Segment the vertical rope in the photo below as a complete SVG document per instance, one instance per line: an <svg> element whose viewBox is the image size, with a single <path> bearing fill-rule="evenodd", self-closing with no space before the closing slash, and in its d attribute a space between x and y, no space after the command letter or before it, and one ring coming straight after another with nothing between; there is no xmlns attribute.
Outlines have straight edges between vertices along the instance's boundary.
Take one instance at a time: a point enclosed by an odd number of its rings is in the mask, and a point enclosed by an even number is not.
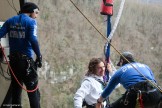
<svg viewBox="0 0 162 108"><path fill-rule="evenodd" d="M114 32L115 32L117 27L122 14L125 2L125 0L122 0L121 4L120 5L120 6L117 17L116 18L113 28L111 31L111 32L108 38L111 39L112 39L112 38L114 34Z"/></svg>

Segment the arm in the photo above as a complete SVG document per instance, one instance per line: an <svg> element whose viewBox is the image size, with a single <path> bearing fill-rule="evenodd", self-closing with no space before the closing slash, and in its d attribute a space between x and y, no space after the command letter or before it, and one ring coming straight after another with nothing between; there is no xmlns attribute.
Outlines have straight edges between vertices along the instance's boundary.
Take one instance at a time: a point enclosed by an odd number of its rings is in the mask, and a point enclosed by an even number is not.
<svg viewBox="0 0 162 108"><path fill-rule="evenodd" d="M95 107L96 108L103 108L102 105L102 101L103 103L104 98L100 97L97 101L97 103Z"/></svg>
<svg viewBox="0 0 162 108"><path fill-rule="evenodd" d="M107 64L107 68L110 73L109 76L111 80L111 77L115 74L117 70L116 69L113 65L111 61L110 63ZM120 87L120 83L115 87L118 88ZM109 83L109 82L108 81L108 83Z"/></svg>
<svg viewBox="0 0 162 108"><path fill-rule="evenodd" d="M37 37L37 24L35 20L33 20L30 25L29 30L29 40L31 44L32 48L38 58L39 57L41 56L38 40Z"/></svg>
<svg viewBox="0 0 162 108"><path fill-rule="evenodd" d="M77 91L74 96L74 108L82 108L82 104L85 97L89 94L90 94L92 86L90 81L88 80L84 80L82 84L81 85L81 86Z"/></svg>
<svg viewBox="0 0 162 108"><path fill-rule="evenodd" d="M118 70L112 77L110 80L110 81L107 86L104 90L100 97L97 101L96 108L102 108L102 103L106 97L108 97L115 88L120 82L120 77L122 74L122 72Z"/></svg>
<svg viewBox="0 0 162 108"><path fill-rule="evenodd" d="M41 55L38 41L36 37L34 37L32 41L31 42L31 43L33 50L37 56L37 57L41 57Z"/></svg>
<svg viewBox="0 0 162 108"><path fill-rule="evenodd" d="M32 23L29 30L29 40L31 44L32 48L35 53L37 57L36 58L36 62L35 60L36 65L40 68L42 67L42 55L41 55L38 41L37 36L37 24L35 20L32 20L34 21L30 23Z"/></svg>
<svg viewBox="0 0 162 108"><path fill-rule="evenodd" d="M36 67L37 65L40 69L42 66L42 56L40 52L39 45L37 39L34 41L33 40L32 47L34 51L37 56L35 61Z"/></svg>

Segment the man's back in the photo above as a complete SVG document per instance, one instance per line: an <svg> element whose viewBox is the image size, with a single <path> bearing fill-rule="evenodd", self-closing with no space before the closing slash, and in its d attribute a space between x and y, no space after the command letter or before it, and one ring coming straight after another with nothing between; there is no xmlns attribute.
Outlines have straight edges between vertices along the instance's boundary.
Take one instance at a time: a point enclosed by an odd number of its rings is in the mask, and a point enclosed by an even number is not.
<svg viewBox="0 0 162 108"><path fill-rule="evenodd" d="M28 16L29 15L24 14L20 14L20 15L15 16L6 21L0 32L0 37L2 33L3 35L8 32L9 38L9 43L10 49L10 53L14 52L18 52L26 55L30 57L32 57L33 56L32 45L31 43L37 40L37 34L36 29L37 31L37 26L36 21Z"/></svg>
<svg viewBox="0 0 162 108"><path fill-rule="evenodd" d="M152 72L148 66L147 65L135 62L133 63L132 64L134 66L130 66L132 65L130 64L127 64L123 66L118 70L118 74L120 74L120 82L126 89L130 87L128 86L131 86L139 82L145 81L146 79L146 78L155 82L154 76Z"/></svg>

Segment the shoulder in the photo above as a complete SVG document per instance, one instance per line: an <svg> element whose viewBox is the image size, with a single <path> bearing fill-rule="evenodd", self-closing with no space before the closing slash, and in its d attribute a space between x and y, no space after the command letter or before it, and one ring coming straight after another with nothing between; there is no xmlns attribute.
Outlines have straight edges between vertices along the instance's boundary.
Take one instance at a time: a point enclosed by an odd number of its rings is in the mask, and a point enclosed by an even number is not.
<svg viewBox="0 0 162 108"><path fill-rule="evenodd" d="M16 19L20 16L19 15L15 15L17 16L10 17L8 20Z"/></svg>
<svg viewBox="0 0 162 108"><path fill-rule="evenodd" d="M89 77L85 77L82 82L82 83L92 85L93 86L97 84L99 82L92 76L87 76Z"/></svg>
<svg viewBox="0 0 162 108"><path fill-rule="evenodd" d="M149 68L149 66L145 64L140 63L136 63L135 66L135 67L144 68Z"/></svg>
<svg viewBox="0 0 162 108"><path fill-rule="evenodd" d="M5 23L10 23L11 22L12 24L12 21L18 18L18 14L17 16L14 16L7 19Z"/></svg>
<svg viewBox="0 0 162 108"><path fill-rule="evenodd" d="M21 14L18 16L21 16L22 20L28 23L32 24L36 24L37 23L35 19L32 18L25 14Z"/></svg>
<svg viewBox="0 0 162 108"><path fill-rule="evenodd" d="M89 77L87 77L82 80L80 89L83 90L91 90L92 87L93 89L93 84L91 78Z"/></svg>
<svg viewBox="0 0 162 108"><path fill-rule="evenodd" d="M82 82L91 82L95 79L94 78L90 76L86 76L83 80Z"/></svg>
<svg viewBox="0 0 162 108"><path fill-rule="evenodd" d="M121 72L125 72L133 69L133 67L135 67L139 66L139 63L135 62L131 62L133 63L129 63L122 66L119 70Z"/></svg>

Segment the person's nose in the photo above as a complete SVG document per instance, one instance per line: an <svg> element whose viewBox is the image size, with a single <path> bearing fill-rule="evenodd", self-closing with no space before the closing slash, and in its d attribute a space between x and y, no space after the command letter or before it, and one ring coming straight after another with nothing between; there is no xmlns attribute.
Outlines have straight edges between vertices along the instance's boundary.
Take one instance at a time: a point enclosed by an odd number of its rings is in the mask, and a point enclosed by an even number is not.
<svg viewBox="0 0 162 108"><path fill-rule="evenodd" d="M102 69L103 72L105 69L105 67L100 68Z"/></svg>

